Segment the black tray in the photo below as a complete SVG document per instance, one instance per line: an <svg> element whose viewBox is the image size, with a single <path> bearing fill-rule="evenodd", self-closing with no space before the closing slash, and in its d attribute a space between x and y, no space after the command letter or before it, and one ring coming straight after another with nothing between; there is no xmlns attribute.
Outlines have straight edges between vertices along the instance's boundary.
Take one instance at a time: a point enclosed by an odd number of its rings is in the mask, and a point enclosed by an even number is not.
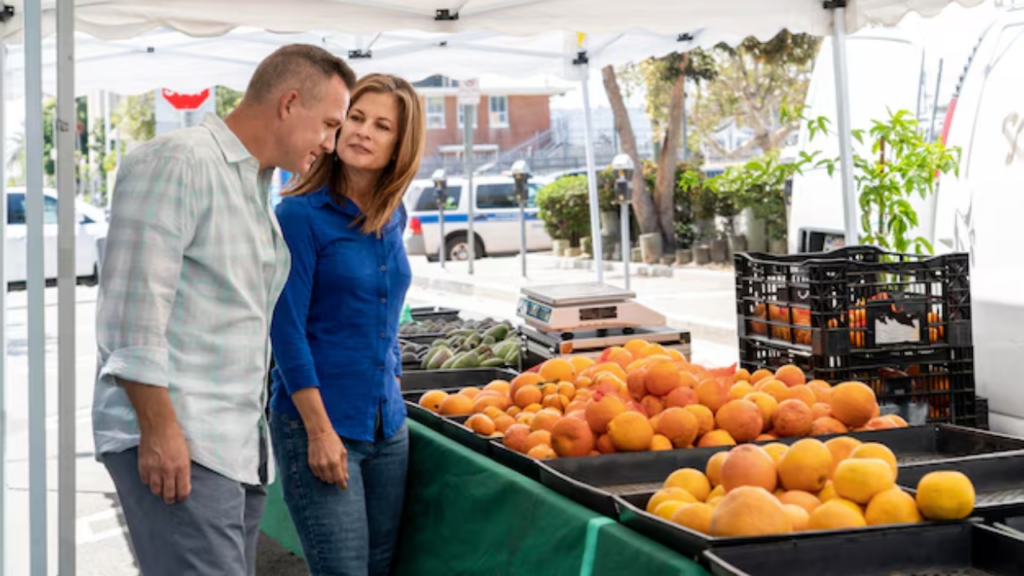
<svg viewBox="0 0 1024 576"><path fill-rule="evenodd" d="M451 308L436 306L424 306L422 307L413 307L410 311L412 318L416 321L431 319L458 320L460 316L460 310Z"/></svg>
<svg viewBox="0 0 1024 576"><path fill-rule="evenodd" d="M815 538L795 539L785 542L765 543L719 548L705 552L705 562L714 576L1018 576L1024 573L1024 539L979 524L961 523L911 525L911 529L901 528L866 532L862 530Z"/></svg>
<svg viewBox="0 0 1024 576"><path fill-rule="evenodd" d="M618 517L613 497L617 494L626 494L658 490L671 473L680 468L693 468L703 471L709 458L717 452L731 449L731 447L713 447L654 452L624 453L575 458L562 458L545 462L539 468L539 479L544 485L597 512L610 517ZM960 457L966 455L1001 451L1024 450L1024 440L983 431L948 425L925 426L847 434L866 442L879 442L888 446L896 455L900 465ZM791 444L801 438L785 438L774 441ZM827 440L829 435L818 439Z"/></svg>
<svg viewBox="0 0 1024 576"><path fill-rule="evenodd" d="M703 561L702 553L706 550L726 546L757 543L778 542L854 532L860 534L890 530L903 530L920 526L919 524L867 527L849 530L807 531L795 533L766 536L731 538L713 537L687 528L665 520L646 511L647 502L656 492L649 492L615 496L615 501L618 512L618 521L637 532L662 543L668 547L698 561ZM823 576L829 572L821 572Z"/></svg>
<svg viewBox="0 0 1024 576"><path fill-rule="evenodd" d="M1011 452L976 456L901 467L897 481L899 485L913 491L917 486L921 478L929 472L947 470L957 470L968 476L975 487L976 495L975 516L979 516L990 522L1006 522L1011 518L1024 516L1024 451Z"/></svg>
<svg viewBox="0 0 1024 576"><path fill-rule="evenodd" d="M449 390L453 388L455 393L466 387L475 387L482 388L494 380L512 381L519 373L509 368L467 368L456 370L418 370L403 374L401 381L403 392L417 391L422 392L437 389Z"/></svg>
<svg viewBox="0 0 1024 576"><path fill-rule="evenodd" d="M397 338L401 341L424 345L428 345L439 339L445 339L447 335L444 333L439 332L435 333L431 333L412 335L401 335Z"/></svg>
<svg viewBox="0 0 1024 576"><path fill-rule="evenodd" d="M481 454L490 455L490 442L488 438L480 435L464 425L470 415L450 416L442 416L419 406L418 401L425 391L414 391L410 392L403 392L402 396L405 401L409 417L435 431ZM450 394L457 393L462 388L449 388L441 390Z"/></svg>
<svg viewBox="0 0 1024 576"><path fill-rule="evenodd" d="M500 439L491 439L491 450L490 454L493 459L499 463L535 481L539 481L540 477L540 472L544 465L539 461L526 455L511 449L505 446Z"/></svg>

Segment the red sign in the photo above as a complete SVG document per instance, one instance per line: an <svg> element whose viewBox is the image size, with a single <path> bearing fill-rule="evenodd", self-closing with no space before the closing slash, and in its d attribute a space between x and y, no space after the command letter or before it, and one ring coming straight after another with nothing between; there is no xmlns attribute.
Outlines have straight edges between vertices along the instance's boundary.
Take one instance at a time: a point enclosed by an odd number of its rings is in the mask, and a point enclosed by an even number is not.
<svg viewBox="0 0 1024 576"><path fill-rule="evenodd" d="M168 89L162 89L162 95L176 110L194 110L200 108L210 95L210 90L207 89L197 94L183 94L172 91Z"/></svg>

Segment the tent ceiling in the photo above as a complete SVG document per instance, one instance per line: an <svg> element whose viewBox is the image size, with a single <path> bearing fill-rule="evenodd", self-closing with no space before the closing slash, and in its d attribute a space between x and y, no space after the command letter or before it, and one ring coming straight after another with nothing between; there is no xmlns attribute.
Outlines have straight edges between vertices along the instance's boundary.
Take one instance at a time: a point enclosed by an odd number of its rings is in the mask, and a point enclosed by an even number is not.
<svg viewBox="0 0 1024 576"><path fill-rule="evenodd" d="M644 30L668 35L700 28L727 35L770 37L782 28L824 36L832 33L831 12L823 8L822 0L652 0L628 3L615 0L248 0L236 1L194 0L76 0L76 30L104 39L127 39L156 28L172 28L194 36L220 36L239 26L282 32L300 32L328 27L334 30L350 32L412 30L443 33L487 31L511 35L533 35L550 30L577 30L593 33ZM911 10L932 17L953 1L968 6L979 4L982 0L847 0L847 32L852 32L870 23L893 25ZM54 32L56 0L43 0L44 35ZM19 42L21 18L16 17L3 25L2 36L6 42ZM23 0L8 1L20 13Z"/></svg>

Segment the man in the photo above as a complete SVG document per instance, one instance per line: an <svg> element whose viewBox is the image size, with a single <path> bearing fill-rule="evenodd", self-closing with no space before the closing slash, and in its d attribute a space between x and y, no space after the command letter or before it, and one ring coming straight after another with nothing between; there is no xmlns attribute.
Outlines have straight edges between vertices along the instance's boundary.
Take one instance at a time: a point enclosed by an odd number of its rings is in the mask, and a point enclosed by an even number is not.
<svg viewBox="0 0 1024 576"><path fill-rule="evenodd" d="M114 480L142 573L146 576L254 576L256 544L270 476L264 414L266 376L270 358L268 331L275 303L289 273L290 257L269 204L268 187L273 167L304 174L320 154L332 154L336 133L345 117L356 76L342 60L315 46L293 45L278 49L258 66L239 107L223 121L210 114L201 125L148 142L123 160L113 198L110 230L101 276L97 313L98 373L93 412L96 451Z"/></svg>

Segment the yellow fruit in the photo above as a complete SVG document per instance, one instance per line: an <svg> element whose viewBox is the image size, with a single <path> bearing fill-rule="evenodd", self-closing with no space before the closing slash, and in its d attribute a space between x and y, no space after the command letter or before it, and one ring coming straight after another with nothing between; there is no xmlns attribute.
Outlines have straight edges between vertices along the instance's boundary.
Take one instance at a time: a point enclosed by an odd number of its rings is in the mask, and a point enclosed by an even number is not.
<svg viewBox="0 0 1024 576"><path fill-rule="evenodd" d="M725 497L726 493L724 486L718 485L709 493L706 501L709 502L714 498L719 497Z"/></svg>
<svg viewBox="0 0 1024 576"><path fill-rule="evenodd" d="M816 509L823 503L814 495L803 491L789 491L778 497L780 502L785 505L792 505L800 507L807 511L808 515Z"/></svg>
<svg viewBox="0 0 1024 576"><path fill-rule="evenodd" d="M865 516L867 524L872 526L881 525L911 523L921 522L922 518L914 498L901 489L897 487L878 494L871 500L866 509Z"/></svg>
<svg viewBox="0 0 1024 576"><path fill-rule="evenodd" d="M882 460L888 463L893 471L894 476L898 478L898 466L896 457L892 451L885 445L878 443L864 443L854 449L849 457L852 459L858 459L873 458Z"/></svg>
<svg viewBox="0 0 1024 576"><path fill-rule="evenodd" d="M794 505L784 503L783 508L790 521L794 532L803 531L808 529L810 519L810 515L804 508Z"/></svg>
<svg viewBox="0 0 1024 576"><path fill-rule="evenodd" d="M839 498L839 497L835 490L834 484L830 480L822 491L818 493L817 498L823 503L833 499Z"/></svg>
<svg viewBox="0 0 1024 576"><path fill-rule="evenodd" d="M779 461L778 468L779 476L783 487L787 490L798 490L813 493L821 491L832 473L832 457L831 453L824 443L814 439L805 439L797 442L788 449Z"/></svg>
<svg viewBox="0 0 1024 576"><path fill-rule="evenodd" d="M709 459L705 470L706 475L712 486L717 487L721 485L721 472L722 466L729 453L728 451L723 451L715 454Z"/></svg>
<svg viewBox="0 0 1024 576"><path fill-rule="evenodd" d="M682 501L667 501L658 505L653 514L669 522L677 510L684 506L690 505L690 503Z"/></svg>
<svg viewBox="0 0 1024 576"><path fill-rule="evenodd" d="M927 474L919 482L917 488L916 502L923 516L932 520L955 520L967 518L974 509L976 495L973 484L967 476L957 471L939 471Z"/></svg>
<svg viewBox="0 0 1024 576"><path fill-rule="evenodd" d="M710 534L711 519L715 508L707 504L698 503L696 504L685 504L677 509L670 519L674 523L704 534Z"/></svg>
<svg viewBox="0 0 1024 576"><path fill-rule="evenodd" d="M779 464L784 454L789 450L789 446L781 443L771 443L765 445L762 447L772 458L776 465Z"/></svg>
<svg viewBox="0 0 1024 576"><path fill-rule="evenodd" d="M419 401L419 405L435 413L439 413L441 405L448 396L448 393L438 390L432 390L424 394Z"/></svg>
<svg viewBox="0 0 1024 576"><path fill-rule="evenodd" d="M836 530L863 527L868 524L856 505L839 499L833 499L821 505L811 513L808 526L810 530Z"/></svg>
<svg viewBox="0 0 1024 576"><path fill-rule="evenodd" d="M734 537L792 533L792 524L781 503L769 492L763 488L750 486L741 486L729 492L715 508L711 521L711 535L718 537Z"/></svg>
<svg viewBox="0 0 1024 576"><path fill-rule="evenodd" d="M620 414L611 420L608 425L608 433L617 451L644 451L649 449L653 438L654 432L649 420L642 414L632 411L628 411Z"/></svg>
<svg viewBox="0 0 1024 576"><path fill-rule="evenodd" d="M850 457L853 451L862 444L858 439L851 437L843 436L828 440L825 444L832 454L833 458L833 472L840 462Z"/></svg>
<svg viewBox="0 0 1024 576"><path fill-rule="evenodd" d="M855 459L851 458L840 463L835 472L833 480L836 492L840 497L859 504L868 504L875 495L895 487L895 477L888 463L879 459Z"/></svg>
<svg viewBox="0 0 1024 576"><path fill-rule="evenodd" d="M711 486L707 477L698 470L690 468L685 468L674 471L664 483L664 488L673 487L678 487L688 491L692 495L700 502L705 502L711 491Z"/></svg>
<svg viewBox="0 0 1024 576"><path fill-rule="evenodd" d="M669 488L664 488L655 493L650 499L646 508L647 512L654 514L659 505L665 502L676 501L680 501L686 503L697 503L696 499L688 492L680 488L673 487Z"/></svg>

